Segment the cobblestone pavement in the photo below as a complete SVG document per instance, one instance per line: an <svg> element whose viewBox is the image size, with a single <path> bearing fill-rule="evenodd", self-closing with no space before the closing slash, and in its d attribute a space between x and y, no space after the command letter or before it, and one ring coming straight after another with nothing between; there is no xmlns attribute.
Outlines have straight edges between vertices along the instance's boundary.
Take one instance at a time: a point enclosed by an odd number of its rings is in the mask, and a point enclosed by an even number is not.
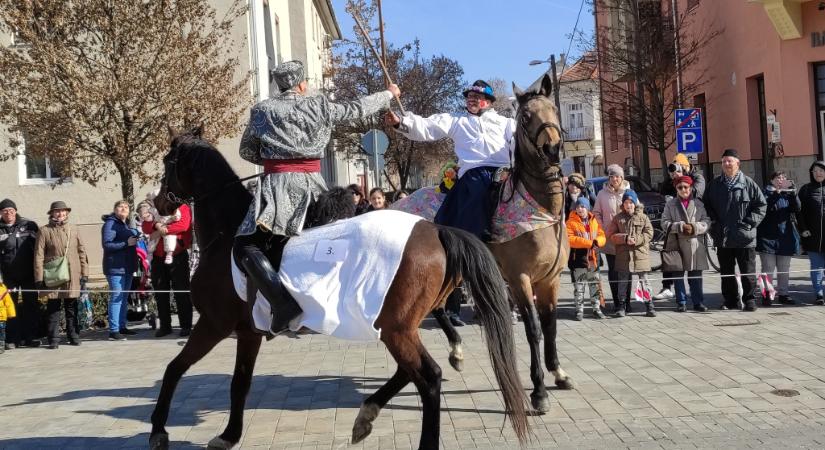
<svg viewBox="0 0 825 450"><path fill-rule="evenodd" d="M551 390L552 408L546 415L531 417L533 438L527 448L824 448L825 439L825 307L811 305L810 284L805 273L794 274L791 284L798 306L760 308L758 312L720 311L719 279L709 272L705 282L710 313L675 313L671 302L658 302L659 318L645 318L637 312L624 319L572 321L571 288L565 284L558 340L562 365L578 386L573 391ZM1 355L0 448L147 448L149 419L165 366L184 342L175 338L155 339L146 327L127 342L107 342L105 332L86 333L82 347L61 346L60 350L16 349ZM406 449L417 447L420 424L419 398L409 386L382 411L369 438L358 446L347 445L360 400L383 384L396 367L382 345L343 342L318 335L279 338L263 345L248 401L241 449L337 449L341 448ZM442 405L442 448L519 448L504 414L478 325L461 328L467 358L464 373L454 372L447 362L448 344L430 319L421 331L426 345L444 370ZM227 339L182 379L173 402L168 429L175 448L199 448L225 427L228 416L230 379L234 358L233 339ZM521 325L516 330L522 381L529 387L527 345ZM777 389L794 389L799 395L785 398L771 393ZM793 270L807 269L807 260L794 259Z"/></svg>

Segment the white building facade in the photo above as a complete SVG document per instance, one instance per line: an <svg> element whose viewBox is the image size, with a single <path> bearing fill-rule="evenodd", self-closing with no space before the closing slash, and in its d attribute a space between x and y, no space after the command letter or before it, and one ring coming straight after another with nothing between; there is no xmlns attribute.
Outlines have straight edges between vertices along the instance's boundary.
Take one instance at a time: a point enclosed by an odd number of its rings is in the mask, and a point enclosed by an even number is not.
<svg viewBox="0 0 825 450"><path fill-rule="evenodd" d="M230 37L236 42L247 44L238 49L239 66L237 74L251 73L249 104L270 96L269 70L280 62L296 59L304 63L311 88L319 90L327 86L326 76L330 62L331 41L342 38L330 0L248 0L248 11L245 17L238 20ZM114 202L122 197L118 177L111 177L94 186L62 173L46 159L35 160L26 156L24 140L17 137L21 144L16 147L17 158L0 163L0 198L10 198L17 204L20 215L42 224L47 221L46 212L52 201L63 200L72 208L71 221L79 226L89 254L92 273L98 277L102 270L102 254L100 239L101 215L111 213ZM240 135L218 142L218 148L241 177L252 174L261 169L244 161L237 155ZM332 155L333 164L326 163L325 177L330 184L343 184L356 177L347 177L347 161L338 162L340 158L330 149L327 156ZM220 16L232 4L232 0L210 0ZM6 128L0 124L0 147L8 148L10 139ZM135 191L136 199L140 199L155 186L136 186ZM15 45L13 36L0 35L0 45ZM244 115L238 119L245 122L248 118Z"/></svg>
<svg viewBox="0 0 825 450"><path fill-rule="evenodd" d="M559 76L560 111L565 140L565 160L564 165L569 170L581 173L587 178L604 175L600 104L599 97L598 72L595 53L587 53Z"/></svg>

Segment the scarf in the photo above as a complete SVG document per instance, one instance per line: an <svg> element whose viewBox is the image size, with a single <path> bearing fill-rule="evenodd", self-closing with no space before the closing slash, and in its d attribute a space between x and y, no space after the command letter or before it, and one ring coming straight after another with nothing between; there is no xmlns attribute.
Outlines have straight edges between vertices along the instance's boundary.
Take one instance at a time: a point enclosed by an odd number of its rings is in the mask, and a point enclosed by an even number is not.
<svg viewBox="0 0 825 450"><path fill-rule="evenodd" d="M729 190L730 190L736 185L739 180L741 176L741 171L738 171L732 178L728 178L727 176L723 174L723 177L726 184Z"/></svg>

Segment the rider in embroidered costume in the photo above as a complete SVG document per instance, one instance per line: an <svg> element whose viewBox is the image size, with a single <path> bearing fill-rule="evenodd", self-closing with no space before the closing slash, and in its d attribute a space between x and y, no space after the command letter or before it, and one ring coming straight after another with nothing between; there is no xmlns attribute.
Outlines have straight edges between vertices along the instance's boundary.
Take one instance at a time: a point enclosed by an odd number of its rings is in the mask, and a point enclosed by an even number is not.
<svg viewBox="0 0 825 450"><path fill-rule="evenodd" d="M454 188L450 190L433 222L459 228L470 232L485 241L489 241L490 225L495 206L489 192L495 172L500 168L510 166L510 154L514 144L513 134L516 128L515 120L499 115L491 106L496 99L491 86L483 80L477 80L463 92L466 102L466 110L461 112L436 114L426 118L408 112L401 118L391 112L386 115L386 123L395 126L400 133L414 141L435 141L450 137L454 141L459 167L459 178ZM457 325L463 325L458 317L455 302L448 301L451 321Z"/></svg>
<svg viewBox="0 0 825 450"><path fill-rule="evenodd" d="M327 187L320 173L320 160L329 142L333 126L338 123L367 117L389 107L392 96L400 96L400 91L394 83L386 90L351 102L333 103L325 97L307 95L308 87L302 62L289 61L281 64L271 72L271 81L277 84L280 93L255 105L251 110L249 123L242 137L239 153L242 158L254 164L264 166L265 175L259 182L249 211L237 233L233 250L235 260L270 304L273 316L271 334L277 334L286 330L290 321L301 313L301 309L283 287L274 267L278 267L286 241L301 232L310 205ZM261 248L269 248L273 261L268 260Z"/></svg>

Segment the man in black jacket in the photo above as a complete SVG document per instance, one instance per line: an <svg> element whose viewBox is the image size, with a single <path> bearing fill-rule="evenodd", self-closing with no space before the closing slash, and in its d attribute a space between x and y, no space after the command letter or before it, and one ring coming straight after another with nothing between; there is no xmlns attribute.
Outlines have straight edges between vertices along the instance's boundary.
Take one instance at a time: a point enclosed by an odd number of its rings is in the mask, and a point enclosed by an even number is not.
<svg viewBox="0 0 825 450"><path fill-rule="evenodd" d="M807 252L810 263L811 271L810 275L817 305L825 305L825 298L823 294L823 269L825 269L825 161L816 161L809 167L810 181L799 190L799 197L801 204L801 213L797 215L797 224L801 237L802 248Z"/></svg>
<svg viewBox="0 0 825 450"><path fill-rule="evenodd" d="M742 299L745 311L755 311L757 308L755 300L756 238L757 228L766 215L767 202L762 191L754 181L739 170L739 158L735 149L726 149L722 156L722 164L723 174L713 179L707 187L703 200L707 211L712 221L710 232L716 245L722 280L723 308L731 309L738 308L739 301L737 285L734 276L737 263L741 274L742 290Z"/></svg>
<svg viewBox="0 0 825 450"><path fill-rule="evenodd" d="M17 207L11 199L5 199L0 202L0 279L11 290L17 288L28 290L34 289L33 269L34 251L39 226L34 222L21 217L17 213ZM20 292L12 293L12 297L17 306L17 317L8 321L7 336L5 349L10 349L23 345L30 347L36 347L40 345L40 341L36 339L39 315L39 308L36 291L22 292L22 305L20 301Z"/></svg>

